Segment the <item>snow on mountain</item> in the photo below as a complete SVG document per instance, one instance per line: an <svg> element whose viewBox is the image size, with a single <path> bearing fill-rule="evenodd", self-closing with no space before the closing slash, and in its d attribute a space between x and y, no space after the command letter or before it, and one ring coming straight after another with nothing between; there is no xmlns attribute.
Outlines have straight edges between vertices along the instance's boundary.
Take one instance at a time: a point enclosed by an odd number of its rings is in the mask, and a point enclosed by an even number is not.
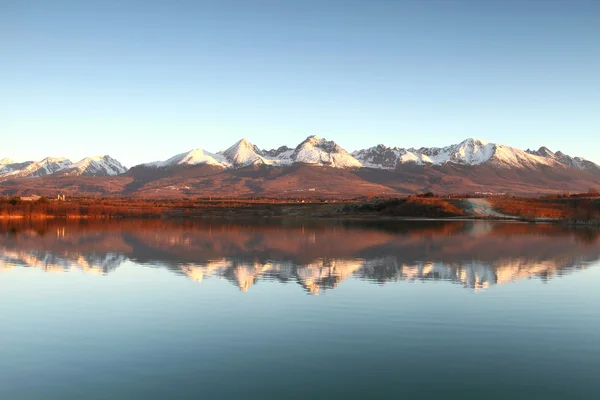
<svg viewBox="0 0 600 400"><path fill-rule="evenodd" d="M502 168L503 167L532 168L542 165L555 165L555 161L540 155L529 153L525 151L507 146L491 143L479 139L469 138L460 143L440 148L425 148L413 149L391 148L381 145L352 153L364 166L372 168L391 169L397 168L400 164L411 163L419 165L429 164L434 165L454 164L465 165L478 165L487 164Z"/></svg>
<svg viewBox="0 0 600 400"><path fill-rule="evenodd" d="M440 148L422 148L418 150L409 149L409 152L420 154L424 162L429 162L433 164L440 165L449 162L458 164L475 165L483 164L490 161L495 152L496 145L479 139L469 138L458 144Z"/></svg>
<svg viewBox="0 0 600 400"><path fill-rule="evenodd" d="M257 163L268 164L272 164L272 161L264 157L262 151L256 146L245 139L240 140L226 150L217 153L225 158L233 168L251 165Z"/></svg>
<svg viewBox="0 0 600 400"><path fill-rule="evenodd" d="M158 161L145 164L145 166L158 167L165 167L181 165L193 165L204 164L218 166L225 168L229 166L228 160L222 154L215 154L205 151L201 147L188 152L182 153L174 156L164 161Z"/></svg>
<svg viewBox="0 0 600 400"><path fill-rule="evenodd" d="M258 163L269 165L284 166L297 162L314 165L327 166L338 168L347 168L362 167L361 163L342 148L334 142L314 136L310 136L293 150L285 145L275 150L263 151L245 139L239 141L228 149L219 153L226 158L229 163L231 168L236 168Z"/></svg>
<svg viewBox="0 0 600 400"><path fill-rule="evenodd" d="M163 167L186 164L206 164L215 165L225 168L239 168L257 163L266 165L281 166L289 165L296 162L322 166L329 166L337 168L357 168L363 166L360 162L334 142L319 138L315 136L310 136L293 150L285 145L275 150L261 150L246 139L242 139L226 150L215 153L211 153L198 149L177 155L166 161L145 164L146 166Z"/></svg>
<svg viewBox="0 0 600 400"><path fill-rule="evenodd" d="M70 166L72 163L69 159L63 158L56 158L48 157L40 161L30 163L23 168L14 170L3 175L4 177L8 176L13 177L38 177L56 173Z"/></svg>
<svg viewBox="0 0 600 400"><path fill-rule="evenodd" d="M363 166L368 168L389 169L395 169L398 164L402 162L401 157L407 154L406 150L395 147L393 148L381 144L374 147L353 152L352 154ZM416 156L413 162L417 162Z"/></svg>
<svg viewBox="0 0 600 400"><path fill-rule="evenodd" d="M527 153L526 151L502 145L495 145L495 151L491 160L491 164L498 167L535 168L541 166L559 166L556 162L543 157Z"/></svg>
<svg viewBox="0 0 600 400"><path fill-rule="evenodd" d="M19 163L9 158L4 158L0 160L0 177L1 177L15 171L20 170L26 167L32 163L31 161Z"/></svg>
<svg viewBox="0 0 600 400"><path fill-rule="evenodd" d="M103 156L97 156L85 158L78 162L71 165L63 171L66 175L88 176L112 176L121 174L127 171L127 168L122 165L119 161L107 155Z"/></svg>
<svg viewBox="0 0 600 400"><path fill-rule="evenodd" d="M534 155L548 159L559 163L563 165L581 170L590 172L599 173L600 171L600 166L590 161L580 157L572 157L563 153L559 151L555 153L546 147L542 146L536 151L527 149L526 152L529 154Z"/></svg>
<svg viewBox="0 0 600 400"><path fill-rule="evenodd" d="M262 150L262 152L266 157L270 157L272 159L290 159L294 151L295 150L287 146L280 146L279 148L270 150Z"/></svg>
<svg viewBox="0 0 600 400"><path fill-rule="evenodd" d="M584 171L600 174L600 166L580 157L572 157L561 152L554 153L544 146L537 150L522 150L473 138L446 147L412 148L389 147L383 144L349 153L335 142L314 136L310 136L294 148L284 146L270 150L262 150L247 140L243 138L227 149L214 154L199 148L176 155L164 161L151 162L143 165L157 168L181 165L195 165L204 164L229 169L239 168L255 164L278 166L286 166L295 163L302 163L315 166L328 166L336 168L354 168L395 169L405 164L442 166L446 164L469 165L489 165L500 168L524 168L533 169L543 166L575 168ZM35 162L16 163L7 157L0 160L0 178L36 177L58 173L66 175L85 176L114 176L126 172L127 168L111 157L107 155L86 158L74 164L66 158L48 158Z"/></svg>
<svg viewBox="0 0 600 400"><path fill-rule="evenodd" d="M359 168L363 166L358 160L334 142L314 136L309 136L306 140L299 144L290 156L289 155L289 162L296 162L315 165L326 166L337 168ZM282 157L281 159L282 163L288 161Z"/></svg>
<svg viewBox="0 0 600 400"><path fill-rule="evenodd" d="M489 162L495 153L496 145L477 139L468 139L460 143L440 148L427 148L423 147L419 149L390 148L384 145L379 145L369 149L357 151L352 154L364 164L364 165L373 168L395 169L399 164L411 163L422 165L426 164L441 165L449 163L468 165L477 165Z"/></svg>

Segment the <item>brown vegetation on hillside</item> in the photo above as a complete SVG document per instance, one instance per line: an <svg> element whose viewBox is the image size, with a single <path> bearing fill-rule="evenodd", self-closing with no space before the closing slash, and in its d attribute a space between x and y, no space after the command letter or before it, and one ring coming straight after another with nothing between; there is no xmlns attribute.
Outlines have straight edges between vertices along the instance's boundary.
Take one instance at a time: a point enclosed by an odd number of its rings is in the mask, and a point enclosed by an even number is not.
<svg viewBox="0 0 600 400"><path fill-rule="evenodd" d="M55 217L62 218L108 218L160 216L164 208L153 203L140 201L132 201L122 202L111 200L80 199L72 201L59 201L49 200L43 197L35 201L24 201L17 197L0 200L0 218L12 218L16 217L39 218Z"/></svg>
<svg viewBox="0 0 600 400"><path fill-rule="evenodd" d="M241 198L264 197L281 199L296 196L315 198L344 199L372 194L376 196L400 196L430 191L446 195L460 193L510 193L518 195L552 194L566 192L580 192L597 191L600 175L572 168L560 168L542 167L533 169L499 168L488 165L468 166L460 165L426 166L407 164L392 170L382 170L369 168L343 169L328 167L318 167L297 163L285 168L262 165L254 165L232 170L203 165L173 167L164 169L140 166L133 168L123 175L103 177L49 175L35 178L20 178L8 177L0 179L0 195L13 196L41 195L54 198L58 195L90 197L98 198L110 196L149 199L159 199L204 196L225 196Z"/></svg>
<svg viewBox="0 0 600 400"><path fill-rule="evenodd" d="M384 216L411 217L426 218L438 218L464 216L464 211L447 200L432 196L431 197L419 196L410 196L406 198L379 200L363 203L347 205L341 211L347 214L357 213L358 214L372 214Z"/></svg>
<svg viewBox="0 0 600 400"><path fill-rule="evenodd" d="M600 219L600 199L595 196L574 195L566 196L560 196L536 198L511 198L505 197L489 198L495 209L504 214L534 219L535 218L545 218L558 219L572 221L594 221Z"/></svg>
<svg viewBox="0 0 600 400"><path fill-rule="evenodd" d="M349 215L390 216L432 218L463 216L463 211L448 200L430 196L426 197L411 196L407 198L378 199L369 201L350 200L343 202L324 200L308 200L304 199L286 200L260 199L253 200L213 199L146 201L130 199L75 199L68 201L58 201L42 198L36 201L24 201L17 197L0 200L0 218L44 218L48 217L67 218L96 218L153 217L233 217L237 218L250 217L305 216L330 217Z"/></svg>
<svg viewBox="0 0 600 400"><path fill-rule="evenodd" d="M498 197L496 198L490 198L490 202L495 209L501 213L513 216L518 216L526 218L554 218L552 219L564 218L566 214L564 204L537 199L524 199Z"/></svg>

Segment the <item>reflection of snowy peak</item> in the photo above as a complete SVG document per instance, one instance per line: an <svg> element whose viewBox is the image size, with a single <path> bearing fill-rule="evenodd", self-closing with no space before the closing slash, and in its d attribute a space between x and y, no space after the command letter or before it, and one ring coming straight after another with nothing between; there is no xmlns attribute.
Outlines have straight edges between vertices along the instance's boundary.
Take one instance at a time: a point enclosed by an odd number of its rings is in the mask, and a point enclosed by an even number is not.
<svg viewBox="0 0 600 400"><path fill-rule="evenodd" d="M0 252L0 267L22 266L41 269L48 272L64 272L69 270L78 269L84 272L88 272L98 274L105 274L119 267L126 259L124 255L116 253L109 253L75 254L67 256L46 251L22 251L10 250L3 248Z"/></svg>
<svg viewBox="0 0 600 400"><path fill-rule="evenodd" d="M317 294L328 289L334 289L343 281L351 276L372 281L383 282L393 281L442 280L460 284L471 289L483 289L496 284L501 284L534 277L548 279L554 275L561 275L573 269L585 269L585 262L575 260L563 265L555 260L536 261L521 259L499 260L492 264L477 261L454 263L432 262L418 262L404 265L400 259L393 257L371 259L318 259L308 264L299 265L289 261L258 263L260 262L247 263L223 258L203 264L186 264L178 266L190 279L200 282L209 277L214 276L226 278L244 292L261 279L276 279L280 281L295 281L311 294Z"/></svg>

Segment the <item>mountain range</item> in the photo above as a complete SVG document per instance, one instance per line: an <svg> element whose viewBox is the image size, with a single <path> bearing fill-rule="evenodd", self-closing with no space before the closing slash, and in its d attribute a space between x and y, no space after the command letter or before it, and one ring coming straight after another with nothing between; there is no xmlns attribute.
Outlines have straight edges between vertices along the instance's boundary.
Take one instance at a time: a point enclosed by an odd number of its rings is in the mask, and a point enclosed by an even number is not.
<svg viewBox="0 0 600 400"><path fill-rule="evenodd" d="M54 194L58 192L73 195L139 195L152 197L204 195L297 197L306 195L310 196L339 197L372 194L392 195L428 191L447 193L482 191L526 194L571 191L585 191L600 184L600 166L591 161L541 147L537 150L525 150L472 138L447 147L413 148L389 147L382 144L350 153L335 142L314 136L310 136L294 148L283 146L272 150L261 149L244 138L222 152L211 152L198 148L175 155L165 160L146 163L127 169L118 161L109 156L88 157L76 163L64 158L46 158L40 161L16 162L7 158L0 160L0 194L11 195L33 193Z"/></svg>
<svg viewBox="0 0 600 400"><path fill-rule="evenodd" d="M112 176L125 173L128 169L110 156L106 155L85 158L74 164L70 159L47 157L40 161L16 162L8 158L0 159L0 178L31 178L49 175L101 176Z"/></svg>

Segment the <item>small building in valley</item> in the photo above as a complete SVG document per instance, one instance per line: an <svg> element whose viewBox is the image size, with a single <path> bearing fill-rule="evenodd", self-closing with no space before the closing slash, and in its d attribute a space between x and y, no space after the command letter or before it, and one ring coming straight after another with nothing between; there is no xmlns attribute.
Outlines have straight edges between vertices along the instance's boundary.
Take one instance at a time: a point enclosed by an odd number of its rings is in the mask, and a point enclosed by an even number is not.
<svg viewBox="0 0 600 400"><path fill-rule="evenodd" d="M22 196L20 199L23 201L37 201L42 198L38 195L31 195L29 196Z"/></svg>

